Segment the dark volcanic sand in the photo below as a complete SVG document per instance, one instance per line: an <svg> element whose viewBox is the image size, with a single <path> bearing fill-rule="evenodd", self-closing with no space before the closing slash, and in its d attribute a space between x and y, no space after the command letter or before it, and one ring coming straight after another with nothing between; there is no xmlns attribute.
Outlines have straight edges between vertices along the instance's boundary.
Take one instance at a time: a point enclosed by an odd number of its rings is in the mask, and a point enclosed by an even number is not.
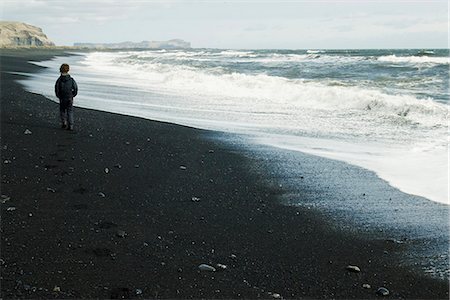
<svg viewBox="0 0 450 300"><path fill-rule="evenodd" d="M427 278L399 266L394 255L386 255L384 251L400 253L402 245L378 240L370 240L337 231L313 211L279 205L280 190L264 186L253 172L259 166L245 158L231 146L206 138L213 133L181 126L79 108L75 109L75 132L60 130L57 116L58 106L42 96L26 92L14 80L22 77L7 72L36 72L40 68L26 62L31 59L44 60L58 53L47 51L3 51L1 65L1 145L2 177L1 194L10 197L1 207L1 298L271 298L270 292L279 294L285 298L377 298L376 289L382 285L391 291L389 298L448 298L448 282ZM199 272L198 264L227 264L226 270L214 272ZM361 273L350 273L344 269L348 264L360 266ZM116 236L119 229L125 231L126 237ZM361 286L366 283L372 285L368 290ZM33 133L24 134L26 128Z"/></svg>

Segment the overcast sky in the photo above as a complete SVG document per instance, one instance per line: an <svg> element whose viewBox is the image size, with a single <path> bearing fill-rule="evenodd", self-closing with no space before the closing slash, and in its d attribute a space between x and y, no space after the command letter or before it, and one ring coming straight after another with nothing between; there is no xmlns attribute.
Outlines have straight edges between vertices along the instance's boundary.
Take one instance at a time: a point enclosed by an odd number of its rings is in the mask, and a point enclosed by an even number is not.
<svg viewBox="0 0 450 300"><path fill-rule="evenodd" d="M312 1L290 0L273 1L261 0L231 1L221 0L196 1L108 0L1 0L0 5L1 20L21 21L40 27L58 45L71 45L75 42L111 42L153 40L163 40L178 38L191 42L193 47L222 48L279 48L300 49L323 48L333 49L342 48L448 48L448 2L444 0L403 1L399 0Z"/></svg>

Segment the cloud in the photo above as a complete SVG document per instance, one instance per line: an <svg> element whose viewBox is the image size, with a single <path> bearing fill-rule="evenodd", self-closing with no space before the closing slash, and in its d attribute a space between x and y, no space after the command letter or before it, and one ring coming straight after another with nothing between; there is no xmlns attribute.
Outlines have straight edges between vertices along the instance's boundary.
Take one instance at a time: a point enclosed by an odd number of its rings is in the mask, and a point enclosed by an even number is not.
<svg viewBox="0 0 450 300"><path fill-rule="evenodd" d="M51 24L58 23L77 23L91 21L98 23L104 23L111 20L118 20L128 18L139 6L140 2L132 2L113 0L79 0L75 1L47 0L2 0L1 6L4 19L13 19L32 22Z"/></svg>

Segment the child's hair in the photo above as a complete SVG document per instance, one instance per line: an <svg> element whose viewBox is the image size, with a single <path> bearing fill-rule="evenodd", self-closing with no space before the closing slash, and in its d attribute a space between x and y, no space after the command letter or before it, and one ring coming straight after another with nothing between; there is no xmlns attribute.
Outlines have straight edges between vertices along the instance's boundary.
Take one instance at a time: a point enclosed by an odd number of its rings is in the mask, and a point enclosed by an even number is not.
<svg viewBox="0 0 450 300"><path fill-rule="evenodd" d="M64 63L64 64L61 65L60 70L61 73L68 73L69 71L69 65Z"/></svg>

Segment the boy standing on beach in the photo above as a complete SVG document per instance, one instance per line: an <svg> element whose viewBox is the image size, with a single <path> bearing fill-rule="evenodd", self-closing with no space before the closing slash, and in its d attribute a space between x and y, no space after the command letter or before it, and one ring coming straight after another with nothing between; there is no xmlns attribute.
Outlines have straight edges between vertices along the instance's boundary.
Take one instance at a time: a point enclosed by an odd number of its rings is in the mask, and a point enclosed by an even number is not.
<svg viewBox="0 0 450 300"><path fill-rule="evenodd" d="M55 84L55 93L60 102L60 108L61 128L69 130L73 130L73 120L74 122L73 113L73 98L77 95L78 87L74 79L68 74L69 70L69 64L61 64L60 71L61 75L57 80Z"/></svg>

